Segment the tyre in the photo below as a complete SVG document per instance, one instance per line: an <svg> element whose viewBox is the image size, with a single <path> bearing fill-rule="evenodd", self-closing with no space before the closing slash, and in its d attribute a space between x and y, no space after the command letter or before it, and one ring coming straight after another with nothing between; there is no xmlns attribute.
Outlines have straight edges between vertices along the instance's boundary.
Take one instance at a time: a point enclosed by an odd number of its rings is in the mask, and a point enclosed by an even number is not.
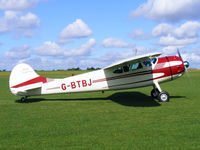
<svg viewBox="0 0 200 150"><path fill-rule="evenodd" d="M154 88L151 92L151 95L153 98L157 98L160 92L159 91L156 87L155 90Z"/></svg>
<svg viewBox="0 0 200 150"><path fill-rule="evenodd" d="M169 94L167 92L164 91L160 93L159 92L158 99L161 103L162 102L169 102Z"/></svg>
<svg viewBox="0 0 200 150"><path fill-rule="evenodd" d="M22 103L26 101L26 98L24 97L22 97L21 100Z"/></svg>

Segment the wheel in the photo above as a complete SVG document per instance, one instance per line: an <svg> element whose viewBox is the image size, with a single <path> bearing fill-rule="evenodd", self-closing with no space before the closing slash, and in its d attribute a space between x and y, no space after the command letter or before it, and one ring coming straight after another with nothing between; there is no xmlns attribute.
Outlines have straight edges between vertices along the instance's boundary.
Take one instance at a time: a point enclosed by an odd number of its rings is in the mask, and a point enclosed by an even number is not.
<svg viewBox="0 0 200 150"><path fill-rule="evenodd" d="M23 96L21 99L21 102L25 102L26 100L25 96L24 98Z"/></svg>
<svg viewBox="0 0 200 150"><path fill-rule="evenodd" d="M159 97L157 97L160 102L168 102L169 100L169 94L167 92L163 91L164 92L160 92L158 96Z"/></svg>
<svg viewBox="0 0 200 150"><path fill-rule="evenodd" d="M157 97L159 94L160 93L158 89L156 88L151 91L151 95L153 98L157 98Z"/></svg>

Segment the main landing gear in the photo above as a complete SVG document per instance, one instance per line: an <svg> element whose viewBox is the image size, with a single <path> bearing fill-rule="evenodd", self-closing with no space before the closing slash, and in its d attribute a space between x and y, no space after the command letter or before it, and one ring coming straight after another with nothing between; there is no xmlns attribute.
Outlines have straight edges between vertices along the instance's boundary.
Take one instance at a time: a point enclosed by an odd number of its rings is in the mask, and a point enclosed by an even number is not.
<svg viewBox="0 0 200 150"><path fill-rule="evenodd" d="M169 94L166 92L161 90L161 89L157 81L154 81L154 83L155 85L153 90L151 91L151 95L153 98L157 98L160 102L168 102L169 100Z"/></svg>

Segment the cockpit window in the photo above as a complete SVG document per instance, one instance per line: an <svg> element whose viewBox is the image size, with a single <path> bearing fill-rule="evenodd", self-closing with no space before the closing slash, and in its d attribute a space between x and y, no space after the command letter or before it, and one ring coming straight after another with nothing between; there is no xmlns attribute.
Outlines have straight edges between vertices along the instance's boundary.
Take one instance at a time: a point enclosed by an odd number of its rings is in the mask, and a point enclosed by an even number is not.
<svg viewBox="0 0 200 150"><path fill-rule="evenodd" d="M151 63L149 60L144 60L143 63L146 67L151 67L152 64Z"/></svg>
<svg viewBox="0 0 200 150"><path fill-rule="evenodd" d="M120 67L116 68L113 72L114 73L122 73L123 71L122 67Z"/></svg>
<svg viewBox="0 0 200 150"><path fill-rule="evenodd" d="M155 64L157 60L157 58L151 58L151 63Z"/></svg>
<svg viewBox="0 0 200 150"><path fill-rule="evenodd" d="M133 64L132 66L132 70L134 70L142 68L142 64L138 62L138 63Z"/></svg>

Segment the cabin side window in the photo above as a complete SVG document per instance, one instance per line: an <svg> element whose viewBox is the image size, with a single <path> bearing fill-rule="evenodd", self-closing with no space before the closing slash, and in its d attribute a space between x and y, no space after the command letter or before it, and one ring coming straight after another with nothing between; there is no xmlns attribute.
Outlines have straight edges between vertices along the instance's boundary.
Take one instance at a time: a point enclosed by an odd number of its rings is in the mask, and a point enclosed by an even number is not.
<svg viewBox="0 0 200 150"><path fill-rule="evenodd" d="M116 67L118 68L114 69L113 73L123 73L123 71L122 67Z"/></svg>
<svg viewBox="0 0 200 150"><path fill-rule="evenodd" d="M118 67L114 69L113 73L118 73L129 72L130 70L130 65L125 65L122 67Z"/></svg>
<svg viewBox="0 0 200 150"><path fill-rule="evenodd" d="M154 65L157 61L157 58L151 58L150 60L146 60L139 62L137 62L131 65L129 64L123 66L119 66L114 69L113 73L118 73L129 72L130 70L134 71L138 69L140 69L144 67L147 67L148 68L152 66L153 63Z"/></svg>
<svg viewBox="0 0 200 150"><path fill-rule="evenodd" d="M132 70L135 70L143 68L142 64L139 62L135 63L132 65Z"/></svg>
<svg viewBox="0 0 200 150"><path fill-rule="evenodd" d="M148 60L144 60L143 62L144 66L149 67L153 66L152 65L150 61Z"/></svg>
<svg viewBox="0 0 200 150"><path fill-rule="evenodd" d="M125 65L124 67L123 65L123 70L124 72L128 72L130 69L130 65Z"/></svg>

